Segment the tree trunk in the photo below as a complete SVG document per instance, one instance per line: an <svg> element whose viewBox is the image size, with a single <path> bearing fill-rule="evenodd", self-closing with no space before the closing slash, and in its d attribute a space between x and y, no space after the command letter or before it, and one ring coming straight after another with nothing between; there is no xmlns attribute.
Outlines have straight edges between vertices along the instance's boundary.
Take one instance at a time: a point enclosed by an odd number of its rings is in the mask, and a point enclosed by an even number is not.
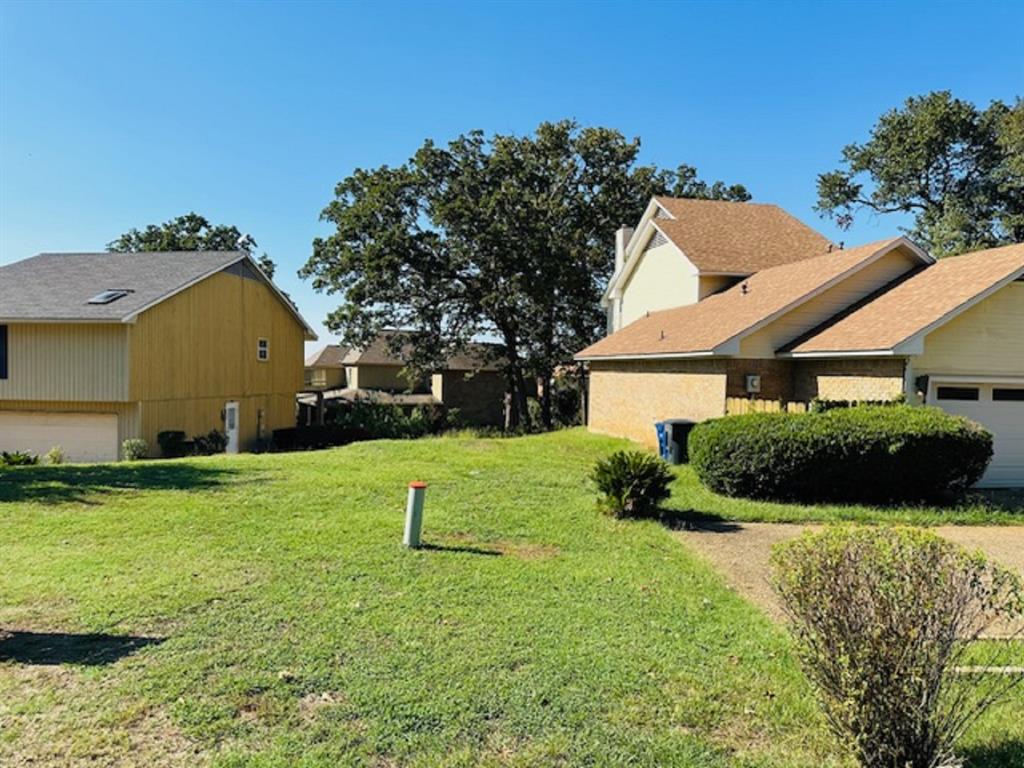
<svg viewBox="0 0 1024 768"><path fill-rule="evenodd" d="M521 361L518 354L517 338L511 328L503 327L501 331L504 343L507 360L506 365L506 376L510 389L512 401L507 420L507 429L514 429L522 425L528 429L531 425Z"/></svg>
<svg viewBox="0 0 1024 768"><path fill-rule="evenodd" d="M549 369L543 369L543 386L540 403L541 407L541 418L544 428L549 431L553 428L552 405L552 392L551 394L553 374Z"/></svg>

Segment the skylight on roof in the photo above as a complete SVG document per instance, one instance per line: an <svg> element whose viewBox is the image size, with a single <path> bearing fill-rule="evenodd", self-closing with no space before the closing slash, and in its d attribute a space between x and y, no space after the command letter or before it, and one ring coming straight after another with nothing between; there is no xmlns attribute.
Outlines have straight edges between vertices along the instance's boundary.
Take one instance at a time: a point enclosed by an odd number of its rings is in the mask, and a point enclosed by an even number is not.
<svg viewBox="0 0 1024 768"><path fill-rule="evenodd" d="M88 300L87 304L96 305L100 305L109 304L129 294L131 291L124 289L111 289L102 292Z"/></svg>

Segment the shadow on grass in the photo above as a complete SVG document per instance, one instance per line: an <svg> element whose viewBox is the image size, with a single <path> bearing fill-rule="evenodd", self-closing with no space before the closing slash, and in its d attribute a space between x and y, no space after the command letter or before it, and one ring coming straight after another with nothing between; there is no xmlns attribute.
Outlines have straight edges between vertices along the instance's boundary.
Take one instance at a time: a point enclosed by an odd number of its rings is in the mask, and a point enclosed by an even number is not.
<svg viewBox="0 0 1024 768"><path fill-rule="evenodd" d="M965 765L969 768L1024 768L1024 741L1014 740L998 744L981 746L965 750L961 756L965 759Z"/></svg>
<svg viewBox="0 0 1024 768"><path fill-rule="evenodd" d="M663 509L659 511L659 519L661 523L671 530L699 530L716 533L733 533L743 530L743 524L729 521L718 515L691 510Z"/></svg>
<svg viewBox="0 0 1024 768"><path fill-rule="evenodd" d="M487 556L500 556L503 554L501 551L461 545L444 545L438 544L422 543L417 549L428 551L473 554Z"/></svg>
<svg viewBox="0 0 1024 768"><path fill-rule="evenodd" d="M75 664L98 666L110 664L149 645L156 645L163 642L163 638L93 634L45 633L15 631L7 632L0 631L0 662L10 661L32 665L50 665Z"/></svg>
<svg viewBox="0 0 1024 768"><path fill-rule="evenodd" d="M985 506L994 511L1017 515L1024 517L1024 488L991 489L974 491L968 494L966 503L977 503Z"/></svg>
<svg viewBox="0 0 1024 768"><path fill-rule="evenodd" d="M237 470L193 464L155 462L136 465L127 464L107 465L73 465L14 468L0 471L0 502L37 502L51 504L71 502L99 503L95 497L114 492L132 490L182 490L191 491L211 489L226 484L231 477L239 474Z"/></svg>

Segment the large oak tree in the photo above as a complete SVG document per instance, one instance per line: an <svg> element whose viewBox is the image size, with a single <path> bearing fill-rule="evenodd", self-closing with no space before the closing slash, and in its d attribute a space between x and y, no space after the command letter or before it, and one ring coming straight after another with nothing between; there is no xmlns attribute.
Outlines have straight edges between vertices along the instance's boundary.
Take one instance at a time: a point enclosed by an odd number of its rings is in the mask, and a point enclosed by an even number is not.
<svg viewBox="0 0 1024 768"><path fill-rule="evenodd" d="M936 256L946 256L998 245L1024 241L1024 101L1019 99L1011 106L996 100L984 109L954 97L946 90L908 99L902 107L883 113L864 144L853 143L843 148L843 168L818 176L818 210L847 229L859 211L912 214L914 223L907 232Z"/></svg>
<svg viewBox="0 0 1024 768"><path fill-rule="evenodd" d="M251 235L244 234L235 226L213 225L203 216L191 212L158 225L150 224L141 230L134 228L123 234L106 246L109 251L122 252L216 251L243 251L251 256L258 245ZM276 266L267 254L263 253L255 259L268 278L273 279Z"/></svg>
<svg viewBox="0 0 1024 768"><path fill-rule="evenodd" d="M312 279L315 290L339 294L342 304L327 317L327 325L352 345L365 344L384 328L401 329L390 337L394 352L405 348L411 368L427 371L480 336L500 340L496 355L502 361L514 403L514 421L529 424L526 380L534 375L547 382L557 366L572 360L572 354L598 338L605 322L598 302L613 266L614 230L637 220L653 194L746 201L750 196L742 186L702 182L693 167L682 165L675 172L638 164L639 139L627 140L619 132L604 128L582 128L572 121L541 124L531 136L493 135L472 131L441 147L429 140L402 166L357 171L339 183L321 218L335 226L334 234L313 241L313 254L299 274ZM540 414L545 426L551 423L550 386L544 386Z"/></svg>

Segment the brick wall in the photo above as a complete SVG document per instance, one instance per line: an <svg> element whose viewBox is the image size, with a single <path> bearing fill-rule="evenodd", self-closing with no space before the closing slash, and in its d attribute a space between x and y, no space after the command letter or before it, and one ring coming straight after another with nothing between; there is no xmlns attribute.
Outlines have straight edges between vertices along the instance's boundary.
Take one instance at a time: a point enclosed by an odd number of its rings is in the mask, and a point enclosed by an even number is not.
<svg viewBox="0 0 1024 768"><path fill-rule="evenodd" d="M507 388L504 376L500 372L490 371L480 371L467 378L467 371L446 371L432 376L432 394L448 408L458 408L461 422L474 426L502 426L504 419L504 396Z"/></svg>
<svg viewBox="0 0 1024 768"><path fill-rule="evenodd" d="M786 360L761 359L729 359L727 363L727 397L747 397L746 378L747 374L759 374L761 378L761 391L754 396L759 399L782 400L791 400L794 396L793 362Z"/></svg>
<svg viewBox="0 0 1024 768"><path fill-rule="evenodd" d="M904 390L904 362L902 358L854 359L834 360L796 361L794 365L794 390L796 400L810 400L816 398L830 400L885 400L896 399Z"/></svg>
<svg viewBox="0 0 1024 768"><path fill-rule="evenodd" d="M616 361L594 362L590 364L589 403L588 426L591 431L629 438L652 447L656 445L654 422L668 418L688 418L697 421L724 415L727 372L726 360L679 360L675 361Z"/></svg>

